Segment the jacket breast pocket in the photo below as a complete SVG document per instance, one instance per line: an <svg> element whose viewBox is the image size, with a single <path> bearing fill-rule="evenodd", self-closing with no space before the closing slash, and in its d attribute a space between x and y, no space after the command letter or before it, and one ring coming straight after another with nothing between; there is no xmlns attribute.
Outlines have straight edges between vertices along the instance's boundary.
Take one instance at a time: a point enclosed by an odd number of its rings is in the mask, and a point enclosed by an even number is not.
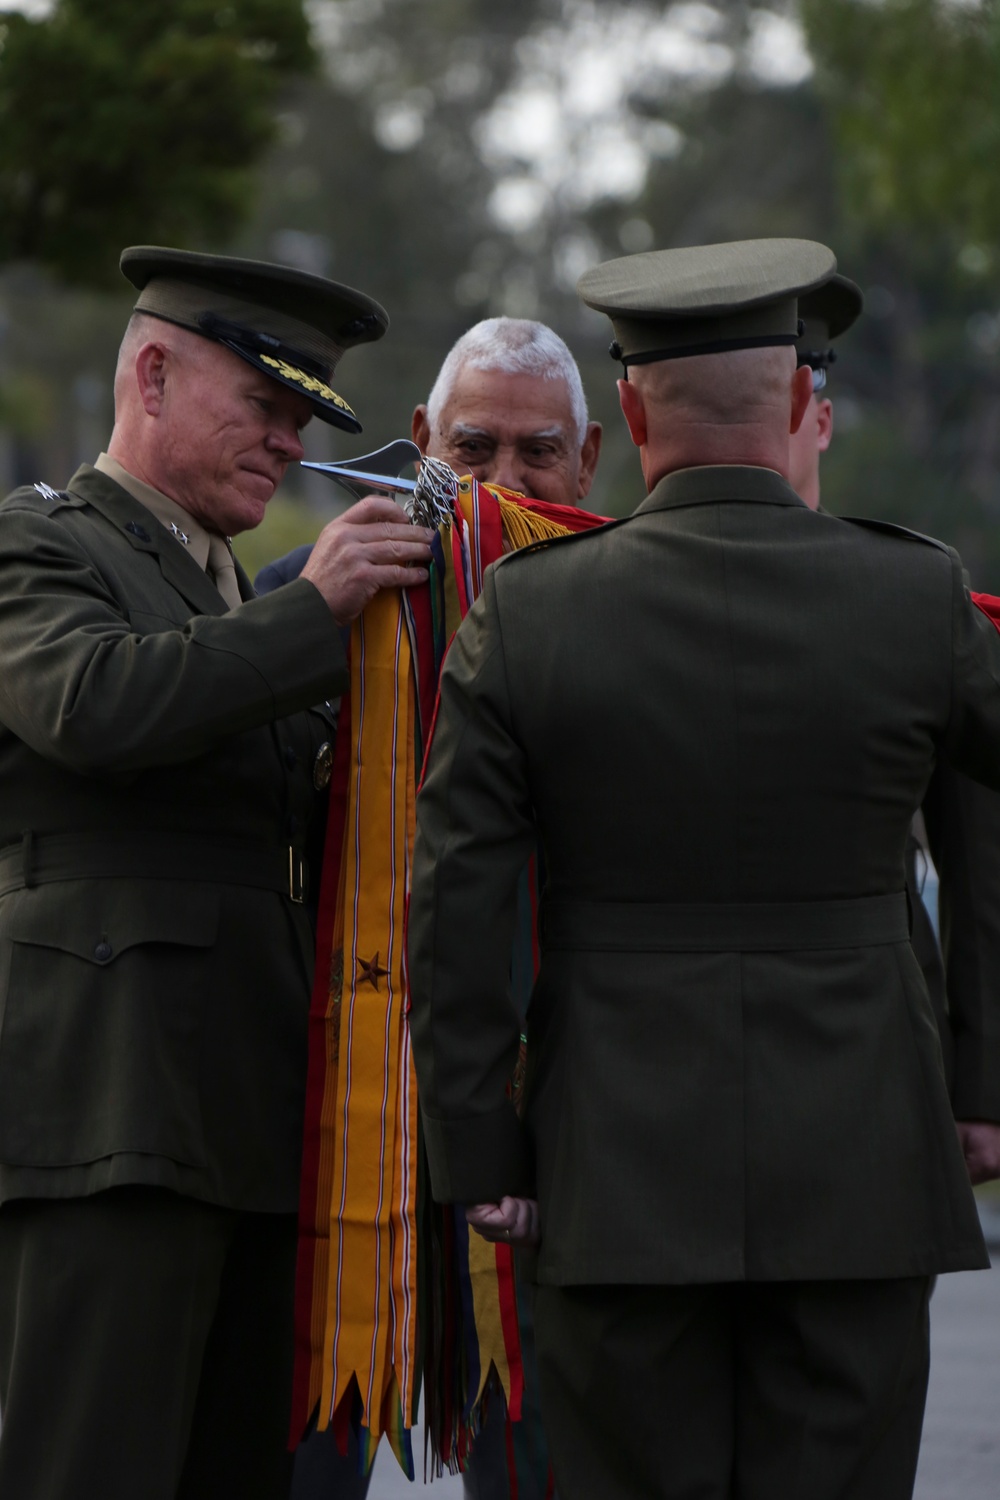
<svg viewBox="0 0 1000 1500"><path fill-rule="evenodd" d="M198 1083L203 1012L211 997L215 966L212 953L219 925L219 892L207 885L182 886L166 881L63 881L15 893L0 902L0 1011L0 1160L11 1166L57 1167L85 1163L118 1153L153 1154L196 1167L203 1164L204 1149Z"/></svg>

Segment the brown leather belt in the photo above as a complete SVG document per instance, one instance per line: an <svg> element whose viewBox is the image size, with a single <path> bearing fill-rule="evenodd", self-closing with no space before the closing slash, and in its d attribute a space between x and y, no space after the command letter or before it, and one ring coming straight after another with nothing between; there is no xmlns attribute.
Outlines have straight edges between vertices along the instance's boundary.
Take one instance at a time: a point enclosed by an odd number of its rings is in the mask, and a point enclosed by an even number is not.
<svg viewBox="0 0 1000 1500"><path fill-rule="evenodd" d="M0 897L14 891L66 880L109 879L162 879L249 887L279 892L300 905L307 894L307 869L302 853L290 846L275 848L246 841L218 841L159 831L122 833L67 835L25 833L19 842L0 849Z"/></svg>
<svg viewBox="0 0 1000 1500"><path fill-rule="evenodd" d="M856 948L908 942L910 930L909 910L905 891L881 896L809 902L693 903L620 903L550 899L542 911L542 944L548 950L662 952L679 951L782 951Z"/></svg>

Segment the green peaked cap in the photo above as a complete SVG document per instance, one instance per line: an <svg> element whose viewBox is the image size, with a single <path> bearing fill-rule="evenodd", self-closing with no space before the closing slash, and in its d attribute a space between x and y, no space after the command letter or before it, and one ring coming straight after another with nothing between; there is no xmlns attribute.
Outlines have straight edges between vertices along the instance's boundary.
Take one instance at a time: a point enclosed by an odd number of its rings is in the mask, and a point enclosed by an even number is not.
<svg viewBox="0 0 1000 1500"><path fill-rule="evenodd" d="M834 274L826 283L799 297L799 314L802 324L802 332L795 345L799 364L808 364L814 369L825 369L837 359L835 352L830 346L831 342L853 325L863 309L863 294L856 284L843 275Z"/></svg>
<svg viewBox="0 0 1000 1500"><path fill-rule="evenodd" d="M155 246L141 246L124 249L119 263L123 274L140 292L134 310L166 320L220 343L265 374L308 398L317 417L353 433L362 431L361 423L347 402L329 384L341 356L349 347L381 338L388 328L388 314L375 300L354 289L290 266Z"/></svg>
<svg viewBox="0 0 1000 1500"><path fill-rule="evenodd" d="M796 343L799 332L798 298L829 280L836 270L836 259L830 248L813 241L793 239L760 239L646 252L605 262L585 272L576 286L584 303L610 317L615 336L610 352L625 365L737 349Z"/></svg>

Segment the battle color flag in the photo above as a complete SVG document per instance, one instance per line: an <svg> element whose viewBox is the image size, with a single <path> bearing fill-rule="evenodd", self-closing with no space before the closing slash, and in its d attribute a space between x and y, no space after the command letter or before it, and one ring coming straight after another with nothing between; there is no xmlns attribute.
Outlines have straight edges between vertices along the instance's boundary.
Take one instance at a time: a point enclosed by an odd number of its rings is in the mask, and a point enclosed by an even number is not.
<svg viewBox="0 0 1000 1500"><path fill-rule="evenodd" d="M333 1425L344 1450L351 1423L357 1428L362 1468L368 1468L384 1431L407 1475L415 1475L411 1439L422 1383L433 1471L461 1468L488 1399L503 1399L512 1418L519 1416L522 1382L512 1251L469 1233L462 1209L432 1204L421 1159L415 1081L410 1046L404 936L416 791L432 721L440 668L450 639L481 588L485 569L506 551L601 524L601 519L573 508L545 505L466 479L459 481L452 516L437 530L428 584L403 592L385 591L372 600L351 629L351 691L341 705L319 905L316 973L309 1023L309 1062L300 1221L293 1441L300 1437L315 1410L319 1429ZM535 946L531 898L511 956L514 974L534 971Z"/></svg>

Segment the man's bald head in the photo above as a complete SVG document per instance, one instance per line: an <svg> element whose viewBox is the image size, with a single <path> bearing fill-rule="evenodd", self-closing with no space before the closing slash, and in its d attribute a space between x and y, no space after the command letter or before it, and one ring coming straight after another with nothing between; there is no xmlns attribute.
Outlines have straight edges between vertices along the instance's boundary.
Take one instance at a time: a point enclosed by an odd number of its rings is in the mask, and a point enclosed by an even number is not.
<svg viewBox="0 0 1000 1500"><path fill-rule="evenodd" d="M789 435L797 428L812 390L807 376L796 370L795 352L787 345L736 350L632 365L628 380L618 381L622 406L633 440L642 451L644 475L650 488L665 474L682 467L704 464L748 464L770 467L787 476Z"/></svg>
<svg viewBox="0 0 1000 1500"><path fill-rule="evenodd" d="M629 379L657 409L695 412L701 420L711 424L734 425L766 419L771 410L787 401L796 363L794 351L789 346L739 350L638 364L630 368Z"/></svg>

